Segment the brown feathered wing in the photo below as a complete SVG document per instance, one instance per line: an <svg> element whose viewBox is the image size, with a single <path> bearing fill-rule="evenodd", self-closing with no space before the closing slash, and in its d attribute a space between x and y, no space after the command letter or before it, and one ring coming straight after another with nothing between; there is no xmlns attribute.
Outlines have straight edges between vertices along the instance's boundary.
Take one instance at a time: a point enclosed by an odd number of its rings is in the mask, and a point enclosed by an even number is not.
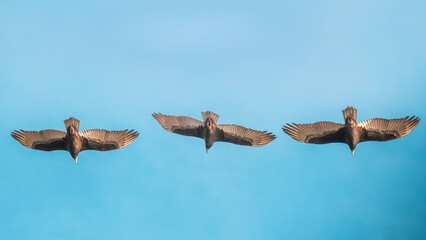
<svg viewBox="0 0 426 240"><path fill-rule="evenodd" d="M13 138L20 142L24 146L28 148L46 151L61 150L66 150L66 146L64 142L64 139L66 135L66 132L52 129L45 130L37 131L32 131L16 130L11 134Z"/></svg>
<svg viewBox="0 0 426 240"><path fill-rule="evenodd" d="M217 125L218 132L217 133L217 141L228 142L241 145L256 146L262 146L267 144L276 138L272 133L264 131L259 131L251 129L236 125L226 124Z"/></svg>
<svg viewBox="0 0 426 240"><path fill-rule="evenodd" d="M204 125L203 122L193 118L185 116L179 116L165 115L158 113L151 114L161 125L164 129L170 132L175 133L182 135L203 138L203 129Z"/></svg>
<svg viewBox="0 0 426 240"><path fill-rule="evenodd" d="M296 140L301 142L310 143L322 144L336 142L344 142L344 124L342 124L326 121L319 122L308 124L294 124L296 123L288 124L283 126L283 131L289 135Z"/></svg>
<svg viewBox="0 0 426 240"><path fill-rule="evenodd" d="M414 116L410 117L406 116L408 117L397 119L391 119L375 118L363 121L358 123L358 126L362 127L363 130L360 141L386 141L402 137L408 134L416 127L420 120L420 118Z"/></svg>
<svg viewBox="0 0 426 240"><path fill-rule="evenodd" d="M102 129L94 129L90 130L86 130L78 133L83 137L82 151L85 150L92 150L105 151L123 148L130 144L132 141L138 137L139 133L133 130L113 131L109 131Z"/></svg>

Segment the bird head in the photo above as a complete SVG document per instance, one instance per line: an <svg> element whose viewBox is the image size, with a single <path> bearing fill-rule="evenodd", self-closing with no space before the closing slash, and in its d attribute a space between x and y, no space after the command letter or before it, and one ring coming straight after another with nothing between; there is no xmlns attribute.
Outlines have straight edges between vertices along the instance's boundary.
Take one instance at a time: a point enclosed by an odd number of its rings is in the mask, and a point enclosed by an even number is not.
<svg viewBox="0 0 426 240"><path fill-rule="evenodd" d="M351 145L348 147L350 147L352 155L354 155L355 150L356 146L357 145Z"/></svg>
<svg viewBox="0 0 426 240"><path fill-rule="evenodd" d="M210 141L206 140L205 142L206 152L207 154L209 150L212 146L214 142L215 141Z"/></svg>
<svg viewBox="0 0 426 240"><path fill-rule="evenodd" d="M76 164L77 162L78 156L78 152L77 154L73 153L70 153L70 155L71 155L75 162Z"/></svg>

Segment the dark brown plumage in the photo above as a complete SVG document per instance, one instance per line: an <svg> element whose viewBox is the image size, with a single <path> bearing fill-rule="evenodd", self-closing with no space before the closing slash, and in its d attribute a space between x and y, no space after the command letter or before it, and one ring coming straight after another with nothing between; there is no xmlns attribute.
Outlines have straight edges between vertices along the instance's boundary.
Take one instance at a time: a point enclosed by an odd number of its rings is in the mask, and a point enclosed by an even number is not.
<svg viewBox="0 0 426 240"><path fill-rule="evenodd" d="M109 131L101 129L95 129L78 132L79 124L79 120L74 118L70 118L64 121L67 132L50 129L38 131L32 131L16 130L11 134L13 138L20 142L24 146L28 148L46 151L61 150L68 151L75 161L76 163L79 152L86 150L90 150L107 151L122 148L130 144L135 139L138 137L139 133L133 130L113 131Z"/></svg>
<svg viewBox="0 0 426 240"><path fill-rule="evenodd" d="M258 131L240 126L236 125L220 124L215 124L220 116L212 112L208 111L202 113L203 122L187 116L177 116L165 115L154 112L153 116L161 125L165 130L182 135L198 137L205 140L206 152L210 149L214 142L219 141L228 142L241 145L254 146L262 146L267 144L276 138L273 134L265 131Z"/></svg>
<svg viewBox="0 0 426 240"><path fill-rule="evenodd" d="M288 124L283 126L283 131L299 142L322 144L336 142L347 143L349 146L353 154L358 143L366 141L386 141L402 137L408 134L416 127L420 120L420 118L415 116L396 119L392 119L374 118L357 123L357 110L352 107L348 107L342 111L345 120L345 124L323 121L310 124Z"/></svg>

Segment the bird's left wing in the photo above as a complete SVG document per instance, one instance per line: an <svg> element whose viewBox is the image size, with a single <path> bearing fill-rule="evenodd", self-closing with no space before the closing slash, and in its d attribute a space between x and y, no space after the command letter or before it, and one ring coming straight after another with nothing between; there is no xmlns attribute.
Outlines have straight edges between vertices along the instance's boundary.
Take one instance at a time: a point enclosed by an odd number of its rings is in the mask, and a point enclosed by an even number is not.
<svg viewBox="0 0 426 240"><path fill-rule="evenodd" d="M204 124L203 122L193 118L185 116L179 116L165 115L158 113L151 114L161 125L164 129L170 132L175 133L182 135L203 138L203 130Z"/></svg>
<svg viewBox="0 0 426 240"><path fill-rule="evenodd" d="M408 134L416 127L420 120L420 118L414 116L410 117L406 116L408 117L397 119L391 119L375 118L367 120L357 123L363 129L360 141L386 141L402 137Z"/></svg>
<svg viewBox="0 0 426 240"><path fill-rule="evenodd" d="M251 129L236 125L226 124L217 125L218 132L217 133L217 141L221 141L228 142L241 145L256 146L262 146L267 144L276 138L272 133L265 131L259 131Z"/></svg>
<svg viewBox="0 0 426 240"><path fill-rule="evenodd" d="M20 142L24 146L28 148L39 150L47 151L60 150L66 150L66 145L65 147L64 139L66 135L66 132L58 130L50 129L46 129L48 130L34 131L16 130L11 134L13 138Z"/></svg>
<svg viewBox="0 0 426 240"><path fill-rule="evenodd" d="M139 134L137 131L132 130L114 131L110 131L102 129L94 129L90 130L86 130L78 133L83 137L82 151L85 150L92 150L105 151L119 149L125 147L130 144L133 140L137 138Z"/></svg>

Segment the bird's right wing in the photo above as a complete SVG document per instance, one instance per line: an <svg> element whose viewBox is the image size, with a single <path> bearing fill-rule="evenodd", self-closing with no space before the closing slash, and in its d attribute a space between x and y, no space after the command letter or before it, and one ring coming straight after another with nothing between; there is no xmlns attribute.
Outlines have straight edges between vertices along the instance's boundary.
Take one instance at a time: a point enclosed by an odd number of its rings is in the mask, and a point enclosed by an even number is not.
<svg viewBox="0 0 426 240"><path fill-rule="evenodd" d="M301 142L310 143L322 144L336 142L344 142L344 124L342 124L326 121L321 121L316 123L308 124L288 124L283 126L283 131L289 135L294 139Z"/></svg>
<svg viewBox="0 0 426 240"><path fill-rule="evenodd" d="M118 149L123 148L130 144L134 140L138 137L139 133L133 130L111 131L106 130L102 129L92 129L90 130L86 130L79 133L82 138L83 138L83 142L81 151L88 150L106 151Z"/></svg>
<svg viewBox="0 0 426 240"><path fill-rule="evenodd" d="M221 124L217 125L218 131L218 137L217 141L228 142L241 145L254 146L262 146L267 144L276 138L272 133L265 131L259 131L248 128L242 126L230 124Z"/></svg>
<svg viewBox="0 0 426 240"><path fill-rule="evenodd" d="M410 117L406 116L408 117L397 119L391 119L375 118L366 120L358 123L358 127L359 126L363 128L363 133L360 141L385 141L394 139L402 137L408 134L412 131L414 127L416 127L420 120L420 118L414 116Z"/></svg>
<svg viewBox="0 0 426 240"><path fill-rule="evenodd" d="M66 150L66 145L65 147L64 139L66 135L66 132L52 129L46 129L48 130L34 131L16 130L11 134L13 138L19 142L24 146L28 148L46 151L59 150Z"/></svg>
<svg viewBox="0 0 426 240"><path fill-rule="evenodd" d="M204 126L203 122L193 118L185 116L179 116L165 115L158 113L151 114L161 125L164 129L170 132L175 133L182 135L203 138L203 130Z"/></svg>

